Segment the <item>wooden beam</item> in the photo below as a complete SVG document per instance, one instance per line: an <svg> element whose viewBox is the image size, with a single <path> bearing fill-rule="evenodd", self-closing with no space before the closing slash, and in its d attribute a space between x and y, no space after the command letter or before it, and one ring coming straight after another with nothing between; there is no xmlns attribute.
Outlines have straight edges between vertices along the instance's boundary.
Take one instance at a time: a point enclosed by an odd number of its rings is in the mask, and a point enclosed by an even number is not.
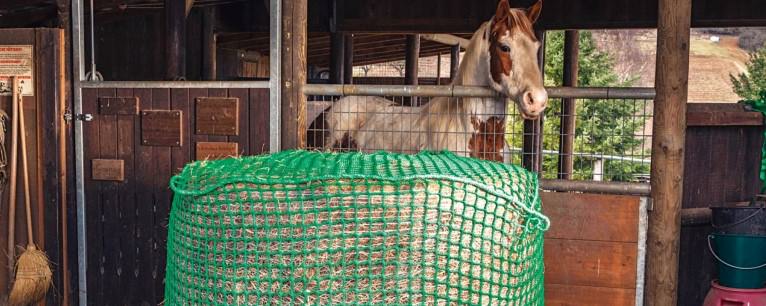
<svg viewBox="0 0 766 306"><path fill-rule="evenodd" d="M453 81L457 75L459 67L460 55L460 46L452 46L450 50L450 77Z"/></svg>
<svg viewBox="0 0 766 306"><path fill-rule="evenodd" d="M682 201L686 120L686 103L688 92L689 52L691 14L692 0L659 0L658 11L657 51L655 86L656 94L653 127L651 177L651 190L654 209L650 212L647 247L646 305L677 305L677 300L679 239L681 226L680 215Z"/></svg>
<svg viewBox="0 0 766 306"><path fill-rule="evenodd" d="M282 61L281 65L282 73L281 137L282 150L304 148L306 144L306 118L307 112L306 97L303 93L303 87L306 83L307 71L306 63L307 55L307 0L283 0L282 17Z"/></svg>
<svg viewBox="0 0 766 306"><path fill-rule="evenodd" d="M421 38L451 46L458 45L465 50L467 48L470 41L469 40L455 35L449 34L421 34Z"/></svg>
<svg viewBox="0 0 766 306"><path fill-rule="evenodd" d="M185 2L174 0L165 0L165 7L164 11L165 21L165 39L166 43L165 50L166 61L165 78L168 80L178 80L186 78L186 6Z"/></svg>
<svg viewBox="0 0 766 306"><path fill-rule="evenodd" d="M413 35L408 35L406 42L405 67L405 85L417 85L418 73L418 68L420 52L420 35L415 34Z"/></svg>
<svg viewBox="0 0 766 306"><path fill-rule="evenodd" d="M67 29L70 24L70 0L56 0L57 12L57 28Z"/></svg>
<svg viewBox="0 0 766 306"><path fill-rule="evenodd" d="M572 179L574 170L574 145L576 126L576 99L570 98L566 98L562 100L562 107L560 131L560 136L558 170L558 179ZM577 30L570 30L565 32L563 79L563 86L577 86L578 81L579 33Z"/></svg>
<svg viewBox="0 0 766 306"><path fill-rule="evenodd" d="M354 34L347 34L344 39L344 46L345 48L344 53L344 57L343 70L344 68L343 77L343 84L353 84L354 50L355 45L354 38Z"/></svg>
<svg viewBox="0 0 766 306"><path fill-rule="evenodd" d="M344 74L343 76L344 71L343 66L344 62L345 42L345 38L343 33L336 32L330 34L330 60L329 58L330 65L329 69L330 75L330 82L334 84L343 84Z"/></svg>
<svg viewBox="0 0 766 306"><path fill-rule="evenodd" d="M217 45L215 29L216 15L215 7L205 8L202 17L202 45L203 49L202 60L202 78L205 80L215 80L217 75L216 59L217 55Z"/></svg>

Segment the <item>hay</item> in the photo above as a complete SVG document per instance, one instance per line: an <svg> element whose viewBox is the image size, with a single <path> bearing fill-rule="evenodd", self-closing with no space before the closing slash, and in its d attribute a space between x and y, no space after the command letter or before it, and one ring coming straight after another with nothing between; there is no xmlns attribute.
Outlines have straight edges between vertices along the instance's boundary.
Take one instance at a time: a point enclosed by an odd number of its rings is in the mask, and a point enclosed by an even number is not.
<svg viewBox="0 0 766 306"><path fill-rule="evenodd" d="M177 195L174 203L169 236L166 299L168 304L253 304L272 305L295 304L484 304L508 304L525 305L542 303L542 234L528 213L509 200L523 201L522 197L537 191L529 189L527 172L515 172L491 178L491 186L503 180L516 188L504 191L516 197L498 197L495 191L472 184L442 179L384 180L376 179L326 179L293 183L260 184L251 182L230 182L194 195ZM203 175L193 180L216 179ZM204 189L208 184L188 184Z"/></svg>

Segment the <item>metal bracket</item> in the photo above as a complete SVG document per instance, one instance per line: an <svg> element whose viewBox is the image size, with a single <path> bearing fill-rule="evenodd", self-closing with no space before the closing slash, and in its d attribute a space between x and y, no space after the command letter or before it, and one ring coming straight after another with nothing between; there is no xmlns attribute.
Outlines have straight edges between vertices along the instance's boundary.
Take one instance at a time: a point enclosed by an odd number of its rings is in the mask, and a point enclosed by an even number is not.
<svg viewBox="0 0 766 306"><path fill-rule="evenodd" d="M63 115L65 120L68 122L70 122L74 119L81 121L89 122L93 120L93 118L94 118L92 114L78 114L74 116L71 111L67 110Z"/></svg>

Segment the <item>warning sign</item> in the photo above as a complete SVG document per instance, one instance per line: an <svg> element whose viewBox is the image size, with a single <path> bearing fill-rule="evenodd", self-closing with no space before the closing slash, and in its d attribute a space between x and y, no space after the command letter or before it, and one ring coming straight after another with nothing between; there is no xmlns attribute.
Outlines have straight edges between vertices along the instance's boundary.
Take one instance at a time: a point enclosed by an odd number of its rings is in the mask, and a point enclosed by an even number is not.
<svg viewBox="0 0 766 306"><path fill-rule="evenodd" d="M31 96L34 94L33 79L33 45L0 45L0 96L8 96L12 95L12 84L11 77L16 75L19 79L22 95Z"/></svg>

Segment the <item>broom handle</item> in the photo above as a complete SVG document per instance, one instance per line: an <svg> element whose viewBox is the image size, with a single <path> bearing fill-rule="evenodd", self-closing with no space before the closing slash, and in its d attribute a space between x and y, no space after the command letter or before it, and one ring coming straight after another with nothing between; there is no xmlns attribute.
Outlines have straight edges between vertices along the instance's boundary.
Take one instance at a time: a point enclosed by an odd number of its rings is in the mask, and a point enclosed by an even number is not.
<svg viewBox="0 0 766 306"><path fill-rule="evenodd" d="M25 122L23 111L23 103L19 102L19 118L21 145L21 149L23 172L24 194L27 226L28 246L34 246L32 228L31 205L30 201L29 180L29 172L28 167L27 152Z"/></svg>
<svg viewBox="0 0 766 306"><path fill-rule="evenodd" d="M8 215L9 219L8 226L8 239L7 252L9 268L11 271L9 275L13 275L15 256L15 227L16 205L17 177L18 142L19 106L17 102L18 98L18 94L17 90L18 86L18 81L16 77L12 77L12 97L11 106L12 110L11 137L11 147L10 180L9 210Z"/></svg>

